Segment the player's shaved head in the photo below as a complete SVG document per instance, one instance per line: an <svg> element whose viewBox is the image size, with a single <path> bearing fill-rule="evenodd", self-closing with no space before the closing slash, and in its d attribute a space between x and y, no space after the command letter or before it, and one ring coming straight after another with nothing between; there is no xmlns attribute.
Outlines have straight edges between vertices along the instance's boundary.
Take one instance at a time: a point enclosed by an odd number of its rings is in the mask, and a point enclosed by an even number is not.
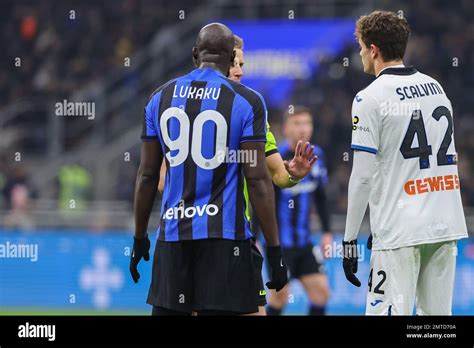
<svg viewBox="0 0 474 348"><path fill-rule="evenodd" d="M212 23L205 26L201 29L199 33L196 42L196 46L199 53L206 54L222 54L224 53L231 54L234 46L234 39L232 31L226 26L220 23Z"/></svg>
<svg viewBox="0 0 474 348"><path fill-rule="evenodd" d="M219 69L227 76L231 65L234 60L234 36L231 30L226 26L220 23L212 23L203 27L198 34L195 47L193 47L193 58L199 68L209 67Z"/></svg>

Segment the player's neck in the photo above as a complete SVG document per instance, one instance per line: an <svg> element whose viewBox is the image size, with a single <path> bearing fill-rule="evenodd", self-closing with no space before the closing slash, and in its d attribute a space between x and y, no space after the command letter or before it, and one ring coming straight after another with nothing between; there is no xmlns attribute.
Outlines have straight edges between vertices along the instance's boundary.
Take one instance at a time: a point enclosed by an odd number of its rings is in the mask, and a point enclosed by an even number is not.
<svg viewBox="0 0 474 348"><path fill-rule="evenodd" d="M375 61L374 64L374 70L376 78L378 75L379 77L380 72L386 68L387 68L398 65L403 65L403 60L399 59L400 60L395 60L386 62L382 61Z"/></svg>
<svg viewBox="0 0 474 348"><path fill-rule="evenodd" d="M225 71L225 67L219 64L218 64L211 62L202 62L199 67L199 69L203 69L210 68L216 70L220 72L225 76L228 74Z"/></svg>

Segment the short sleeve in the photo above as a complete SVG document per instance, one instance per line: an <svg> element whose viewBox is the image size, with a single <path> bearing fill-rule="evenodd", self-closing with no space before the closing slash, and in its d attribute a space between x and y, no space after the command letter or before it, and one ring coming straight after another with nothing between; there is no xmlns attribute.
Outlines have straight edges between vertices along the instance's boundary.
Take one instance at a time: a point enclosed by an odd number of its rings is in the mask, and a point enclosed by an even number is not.
<svg viewBox="0 0 474 348"><path fill-rule="evenodd" d="M267 130L266 137L265 154L267 157L273 154L278 153L278 149L275 137L271 131L270 126L268 122L266 122Z"/></svg>
<svg viewBox="0 0 474 348"><path fill-rule="evenodd" d="M157 130L155 125L154 118L157 114L156 107L156 97L152 97L144 109L143 124L142 128L141 141L155 141L159 140Z"/></svg>
<svg viewBox="0 0 474 348"><path fill-rule="evenodd" d="M256 98L251 107L248 107L248 111L245 116L243 122L243 129L240 143L245 142L251 141L258 142L266 142L266 132L267 114L268 114L266 106L263 97L256 93Z"/></svg>
<svg viewBox="0 0 474 348"><path fill-rule="evenodd" d="M352 136L351 147L352 149L364 151L376 154L378 152L380 143L381 118L380 109L377 102L371 97L363 93L359 93L354 99L352 107Z"/></svg>

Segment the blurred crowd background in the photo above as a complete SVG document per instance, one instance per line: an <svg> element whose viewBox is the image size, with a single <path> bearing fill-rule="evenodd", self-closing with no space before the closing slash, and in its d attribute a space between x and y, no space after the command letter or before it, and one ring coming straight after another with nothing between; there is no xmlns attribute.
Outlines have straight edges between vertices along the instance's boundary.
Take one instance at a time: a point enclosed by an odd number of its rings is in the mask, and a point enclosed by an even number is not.
<svg viewBox="0 0 474 348"><path fill-rule="evenodd" d="M4 52L0 57L1 68L0 81L0 189L1 225L29 228L46 225L87 224L95 228L130 226L135 173L139 160L139 130L141 126L142 109L150 93L167 80L191 69L191 47L198 29L210 20L258 20L287 18L290 9L296 18L305 20L338 17L354 18L375 8L401 11L411 25L412 33L405 60L409 64L439 80L453 103L456 141L463 198L467 213L474 204L474 21L474 2L470 1L327 1L253 0L209 2L151 0L57 1L1 0L0 5L0 38ZM349 147L351 132L350 110L354 95L373 80L362 72L357 49L351 34L337 55L318 56L318 69L308 78L296 79L286 104L306 105L312 109L315 127L313 140L325 150L329 169L330 182L329 189L333 215L344 215L347 203L347 186L351 168ZM58 117L55 113L55 104L64 100L94 102L96 117ZM284 108L270 105L269 119L278 138L282 140L281 125ZM78 212L88 212L91 218L77 217ZM349 58L349 66L343 66L344 58Z"/></svg>

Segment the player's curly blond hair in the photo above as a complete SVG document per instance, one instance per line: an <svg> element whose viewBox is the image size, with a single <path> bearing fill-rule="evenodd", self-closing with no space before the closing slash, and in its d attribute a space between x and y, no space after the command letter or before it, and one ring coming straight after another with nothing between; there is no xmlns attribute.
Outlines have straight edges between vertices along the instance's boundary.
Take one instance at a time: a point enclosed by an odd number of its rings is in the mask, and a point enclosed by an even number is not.
<svg viewBox="0 0 474 348"><path fill-rule="evenodd" d="M407 43L410 32L409 26L405 18L399 17L396 13L387 11L373 11L372 13L362 16L357 20L355 33L356 37L361 39L364 44L369 48L372 43L379 48L384 61L389 61L402 59L405 53Z"/></svg>

